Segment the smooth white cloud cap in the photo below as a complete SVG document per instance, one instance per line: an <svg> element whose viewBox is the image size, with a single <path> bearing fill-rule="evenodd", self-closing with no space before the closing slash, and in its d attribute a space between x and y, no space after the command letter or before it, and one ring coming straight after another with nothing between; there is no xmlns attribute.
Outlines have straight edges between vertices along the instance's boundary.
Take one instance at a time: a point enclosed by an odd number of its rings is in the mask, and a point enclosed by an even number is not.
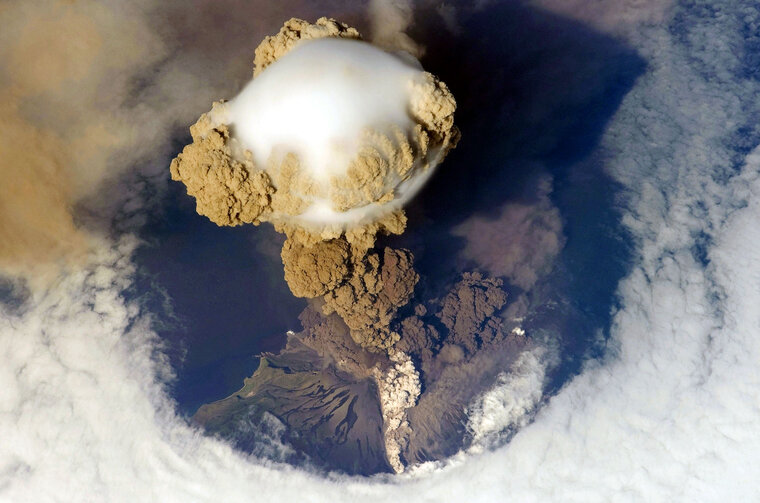
<svg viewBox="0 0 760 503"><path fill-rule="evenodd" d="M409 113L413 82L422 82L424 72L413 60L388 53L366 42L346 39L324 38L303 42L269 66L243 89L227 106L225 121L231 126L232 134L252 155L257 166L267 170L270 158L277 161L290 151L298 154L302 166L318 183L327 185L331 176L344 174L359 151L361 136L366 129L390 134L394 127L411 134L416 122ZM432 169L418 170L407 180L389 180L388 184L396 189L396 200L384 205L374 203L342 212L333 211L330 200L315 198L312 205L295 219L310 222L350 223L398 209L416 193L430 176ZM431 168L441 160L434 155L431 164Z"/></svg>

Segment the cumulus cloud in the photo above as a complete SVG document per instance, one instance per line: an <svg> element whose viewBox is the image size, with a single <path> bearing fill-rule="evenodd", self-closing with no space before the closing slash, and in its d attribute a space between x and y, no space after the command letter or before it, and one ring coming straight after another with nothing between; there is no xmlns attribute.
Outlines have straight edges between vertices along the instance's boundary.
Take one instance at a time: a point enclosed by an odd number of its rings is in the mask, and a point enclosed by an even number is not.
<svg viewBox="0 0 760 503"><path fill-rule="evenodd" d="M476 398L467 409L467 427L473 438L473 448L482 448L496 442L502 437L526 425L530 419L532 414L542 399L547 365L544 356L544 348L537 348L522 353L507 372L501 373L493 387Z"/></svg>
<svg viewBox="0 0 760 503"><path fill-rule="evenodd" d="M702 10L676 9L667 24L643 27L629 39L651 63L608 126L603 140L608 171L623 187L623 222L635 240L634 266L619 288L619 309L615 314L607 358L588 364L584 372L557 393L507 445L481 454L457 456L444 466L437 464L388 484L383 480L322 478L300 470L243 457L222 442L201 436L177 417L161 383L171 378L145 314L121 295L131 282L133 241L100 242L95 253L43 292L37 291L18 309L0 308L0 330L0 497L13 501L248 501L252 496L289 501L383 501L606 500L697 501L757 500L760 496L756 475L760 469L760 396L757 288L760 277L760 235L756 229L760 211L760 153L747 150L745 143L759 143L755 135L738 142L732 130L749 136L757 113L758 82L753 79L753 46L743 39L760 23L756 6L727 2ZM495 407L493 422L509 416L512 407Z"/></svg>

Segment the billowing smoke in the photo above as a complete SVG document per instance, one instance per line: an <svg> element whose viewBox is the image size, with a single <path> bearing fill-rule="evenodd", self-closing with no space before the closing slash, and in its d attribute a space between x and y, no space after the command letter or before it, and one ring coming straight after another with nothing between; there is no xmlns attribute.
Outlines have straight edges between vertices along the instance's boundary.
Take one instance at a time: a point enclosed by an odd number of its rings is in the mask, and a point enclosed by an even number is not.
<svg viewBox="0 0 760 503"><path fill-rule="evenodd" d="M190 129L194 140L171 164L172 179L182 181L196 201L197 211L220 225L271 222L287 236L281 253L286 281L295 296L322 299L324 316L336 312L349 328L353 341L364 349L389 353L383 369L374 371L383 416L386 456L393 471L402 472L401 444L406 445L411 433L405 411L415 405L420 392L420 377L408 355L392 347L402 338L394 323L398 311L411 300L418 277L413 268L413 255L407 250L372 251L377 233L403 233L406 220L402 207L420 190L450 149L455 146L459 135L453 121L455 101L445 84L423 69L410 54L391 54L361 40L358 30L331 19L321 18L314 25L299 19L288 20L278 34L266 38L255 51L254 78L232 101L219 102ZM219 413L206 408L196 419L210 425Z"/></svg>
<svg viewBox="0 0 760 503"><path fill-rule="evenodd" d="M198 211L222 226L270 221L290 235L313 234L311 241L323 241L345 235L351 243L368 249L378 228L400 233L398 211L420 188L458 138L453 124L454 100L444 84L406 60L359 41L358 31L324 18L311 25L296 19L287 22L278 35L266 39L256 51L256 78L232 101L218 104L191 129L195 140L172 164L172 178L185 182L191 195L197 198Z"/></svg>
<svg viewBox="0 0 760 503"><path fill-rule="evenodd" d="M232 101L218 103L191 128L194 141L171 164L172 179L184 182L197 204L197 211L220 225L271 222L288 237L282 252L286 279L293 293L301 297L323 297L326 315L335 310L347 323L356 342L365 347L389 349L399 338L389 327L397 309L409 302L416 280L410 252L386 249L382 255L371 251L377 232L401 233L406 225L402 207L418 192L459 137L453 122L455 100L444 84L407 57L388 53L360 40L358 30L323 17L313 24L297 19L288 20L278 34L266 38L255 51L254 78Z"/></svg>

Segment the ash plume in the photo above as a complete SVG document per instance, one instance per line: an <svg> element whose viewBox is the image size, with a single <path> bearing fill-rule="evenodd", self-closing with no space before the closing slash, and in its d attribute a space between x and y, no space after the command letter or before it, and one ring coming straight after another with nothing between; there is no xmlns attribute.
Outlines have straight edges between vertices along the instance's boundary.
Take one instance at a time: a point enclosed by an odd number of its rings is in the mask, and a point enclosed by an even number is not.
<svg viewBox="0 0 760 503"><path fill-rule="evenodd" d="M95 8L87 2L69 7L53 2L44 11L27 4L6 4L0 11L0 22L4 28L0 37L0 65L3 70L0 86L0 153L3 159L0 169L0 268L6 273L23 275L36 281L55 272L57 264L82 261L90 246L92 237L75 223L71 206L88 194L106 177L107 158L130 140L130 129L119 109L118 101L126 81L120 73L130 74L161 55L160 42L142 26L118 23L118 16L131 8L112 9L105 5ZM102 98L97 106L86 99L98 91L104 78L111 78L113 96ZM46 110L44 117L29 115L37 106ZM134 43L138 37L143 44Z"/></svg>
<svg viewBox="0 0 760 503"><path fill-rule="evenodd" d="M145 209L141 191L150 184L151 190L162 192L164 171L155 167L161 163L144 163L145 158L161 159L169 154L168 146L175 124L186 123L199 114L190 103L207 101L230 80L230 71L217 71L221 62L212 58L209 40L184 43L185 52L178 54L174 51L182 23L192 24L192 18L174 24L164 22L172 9L150 0L128 2L82 0L75 2L51 0L42 2L4 2L0 12L0 120L0 177L0 271L5 275L22 278L34 287L45 288L66 268L82 268L97 249L110 244L107 236L110 220L124 207ZM228 53L239 43L239 36L226 38ZM137 175L142 178L142 185L123 179ZM83 213L97 221L83 221Z"/></svg>
<svg viewBox="0 0 760 503"><path fill-rule="evenodd" d="M413 15L413 5L407 0L371 0L369 4L369 10L372 23L372 43L389 50L404 51L417 58L424 54L424 48L412 39L405 31L412 25Z"/></svg>
<svg viewBox="0 0 760 503"><path fill-rule="evenodd" d="M388 350L399 337L388 328L397 310L409 301L418 278L412 267L413 256L406 250L371 251L378 233L403 233L406 220L402 207L421 188L460 136L452 121L456 101L443 83L414 64L361 41L358 30L331 19L320 18L314 25L298 19L288 20L277 34L266 38L255 51L254 78L233 101L217 103L190 128L193 140L171 164L172 179L182 181L196 201L197 211L219 225L270 222L288 237L282 251L286 280L295 296L324 299L324 313L337 312L349 327L356 343L377 350Z"/></svg>
<svg viewBox="0 0 760 503"><path fill-rule="evenodd" d="M522 202L510 202L499 208L498 216L494 219L475 215L453 229L453 234L465 238L466 245L462 253L463 257L477 264L494 276L507 278L509 282L527 291L533 288L538 281L549 273L566 241L563 231L563 225L559 210L551 203L552 181L551 177L541 177L535 182L535 193L530 201Z"/></svg>
<svg viewBox="0 0 760 503"><path fill-rule="evenodd" d="M372 372L381 408L385 449L389 466L398 473L405 468L400 456L411 434L406 410L414 406L421 390L419 375L410 356L392 348L401 337L393 324L399 310L411 300L419 277L413 268L413 255L407 250L373 250L377 233L402 234L406 223L403 207L421 188L460 136L452 118L456 102L444 83L422 69L418 61L388 53L361 40L358 30L331 19L321 18L314 24L295 18L287 21L277 34L266 38L255 50L253 80L230 102L219 101L190 128L193 141L170 164L172 179L183 182L196 201L197 211L219 225L259 224L268 221L287 236L281 252L285 279L294 296L321 299L323 315L337 314L347 326L353 342L368 351L387 354ZM224 401L205 409L196 420L214 426L213 411L228 409ZM333 377L325 377L330 387L351 381L337 370ZM255 397L257 392L243 389L236 396ZM367 388L347 385L359 397ZM385 47L393 42L388 32L382 36ZM401 49L417 52L408 42ZM288 353L279 357L289 361Z"/></svg>

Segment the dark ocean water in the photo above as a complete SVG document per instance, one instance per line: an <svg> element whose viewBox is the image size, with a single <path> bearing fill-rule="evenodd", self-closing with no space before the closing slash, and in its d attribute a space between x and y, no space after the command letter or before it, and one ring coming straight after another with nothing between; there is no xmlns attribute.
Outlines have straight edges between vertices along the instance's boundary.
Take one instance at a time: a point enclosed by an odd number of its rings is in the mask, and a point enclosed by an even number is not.
<svg viewBox="0 0 760 503"><path fill-rule="evenodd" d="M599 135L645 64L633 51L616 41L573 22L514 4L499 5L473 13L463 6L458 34L447 33L437 16L421 11L414 36L428 48L422 64L448 84L458 101L457 121L464 137L429 184L408 208L409 226L405 235L382 239L379 244L408 247L415 253L417 268L429 293L441 292L463 272L462 239L451 235L451 229L473 215L490 215L507 202L530 196L531 180L548 173L554 180L553 203L561 210L567 242L552 273L537 289L534 312L527 322L534 331L547 330L560 340L562 363L552 377L552 390L577 373L584 359L602 355L616 286L624 273L629 254L625 236L620 233L615 202L616 189L600 169ZM285 330L299 330L297 316L306 303L291 296L283 279L278 253L282 238L267 225L261 227L219 228L194 212L194 204L179 185L172 182L158 213L143 234L150 244L136 255L142 273L137 292L157 312L163 312L158 329L178 374L171 388L182 412L192 414L201 404L222 398L238 389L257 366L257 353L277 350L285 343Z"/></svg>
<svg viewBox="0 0 760 503"><path fill-rule="evenodd" d="M157 327L178 374L172 388L181 411L191 414L204 403L218 399L240 388L243 378L252 374L258 364L256 355L264 351L278 351L285 343L285 331L301 329L297 317L306 303L292 296L284 281L279 257L280 237L271 227L253 228L247 227L221 228L195 213L193 203L179 184L173 184L166 199L163 216L146 227L146 236L151 244L141 249L136 257L141 273L138 288L154 312L163 312L162 322Z"/></svg>

